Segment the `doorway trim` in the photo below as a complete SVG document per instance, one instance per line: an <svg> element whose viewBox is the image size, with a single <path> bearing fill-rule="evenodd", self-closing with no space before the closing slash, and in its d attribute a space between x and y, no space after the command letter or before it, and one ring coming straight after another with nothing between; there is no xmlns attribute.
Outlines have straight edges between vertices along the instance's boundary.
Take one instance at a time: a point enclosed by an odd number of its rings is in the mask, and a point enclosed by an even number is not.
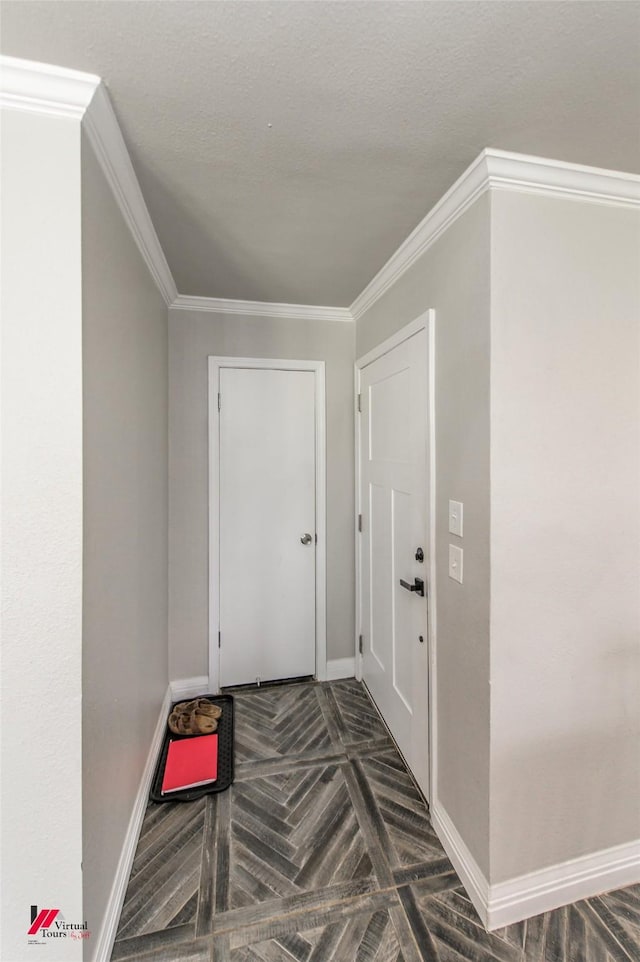
<svg viewBox="0 0 640 962"><path fill-rule="evenodd" d="M219 474L220 416L218 406L218 396L220 389L220 371L225 368L308 371L314 372L315 398L315 500L317 544L316 549L315 620L316 677L320 682L327 679L326 629L326 424L325 401L325 361L208 356L208 375L209 491L208 496L209 522L209 690L213 693L219 691L219 648L218 644L220 599L220 497Z"/></svg>
<svg viewBox="0 0 640 962"><path fill-rule="evenodd" d="M435 411L435 309L429 309L355 361L354 369L355 399L355 549L356 577L355 654L356 678L361 681L363 676L362 656L359 651L359 639L362 621L361 598L361 546L358 517L362 509L360 491L361 414L358 403L362 370L376 360L422 330L426 330L428 349L428 409L426 413L426 425L429 444L429 461L427 467L429 479L429 498L426 507L426 516L429 522L429 567L427 619L429 652L428 704L429 724L429 796L432 806L437 796L437 622L436 559L436 446Z"/></svg>

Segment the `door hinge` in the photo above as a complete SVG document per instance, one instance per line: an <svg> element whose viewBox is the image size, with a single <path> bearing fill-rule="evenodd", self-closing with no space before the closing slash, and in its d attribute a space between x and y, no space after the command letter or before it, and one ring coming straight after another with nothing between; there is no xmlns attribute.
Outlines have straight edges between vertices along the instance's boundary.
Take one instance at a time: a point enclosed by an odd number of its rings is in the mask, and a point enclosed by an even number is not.
<svg viewBox="0 0 640 962"><path fill-rule="evenodd" d="M221 393L218 393L218 411L222 410L221 409Z"/></svg>
<svg viewBox="0 0 640 962"><path fill-rule="evenodd" d="M218 646L220 649L221 645L221 631L219 631L218 634Z"/></svg>
<svg viewBox="0 0 640 962"><path fill-rule="evenodd" d="M360 392L357 396L357 410L360 414L362 410L361 403L361 396Z"/></svg>
<svg viewBox="0 0 640 962"><path fill-rule="evenodd" d="M363 527L363 521L362 514L358 514L358 531L362 533Z"/></svg>
<svg viewBox="0 0 640 962"><path fill-rule="evenodd" d="M359 654L362 655L363 653L363 636L361 633L359 636Z"/></svg>

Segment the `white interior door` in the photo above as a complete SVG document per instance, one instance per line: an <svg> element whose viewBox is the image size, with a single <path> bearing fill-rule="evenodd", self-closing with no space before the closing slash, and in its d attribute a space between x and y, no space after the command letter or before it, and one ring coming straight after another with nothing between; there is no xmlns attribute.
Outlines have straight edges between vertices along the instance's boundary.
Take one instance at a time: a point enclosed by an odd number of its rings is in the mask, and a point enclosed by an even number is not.
<svg viewBox="0 0 640 962"><path fill-rule="evenodd" d="M363 677L422 790L428 797L429 781L427 586L429 558L429 533L427 529L428 481L428 333L423 329L361 369L360 480L360 504L363 517L360 550L361 629L363 636ZM407 589L418 586L417 578L424 583L424 595Z"/></svg>
<svg viewBox="0 0 640 962"><path fill-rule="evenodd" d="M221 687L315 674L316 667L316 503L315 378L314 371L224 367L220 369L219 458L219 673Z"/></svg>

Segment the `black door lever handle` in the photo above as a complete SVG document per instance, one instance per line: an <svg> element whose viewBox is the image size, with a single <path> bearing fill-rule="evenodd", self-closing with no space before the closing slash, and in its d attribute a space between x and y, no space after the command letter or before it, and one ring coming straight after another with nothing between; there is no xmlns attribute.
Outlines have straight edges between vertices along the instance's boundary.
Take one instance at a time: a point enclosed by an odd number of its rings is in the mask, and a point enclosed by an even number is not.
<svg viewBox="0 0 640 962"><path fill-rule="evenodd" d="M419 595L424 597L424 581L421 579L416 577L414 580L414 584L412 585L400 578L400 585L408 591L417 593Z"/></svg>

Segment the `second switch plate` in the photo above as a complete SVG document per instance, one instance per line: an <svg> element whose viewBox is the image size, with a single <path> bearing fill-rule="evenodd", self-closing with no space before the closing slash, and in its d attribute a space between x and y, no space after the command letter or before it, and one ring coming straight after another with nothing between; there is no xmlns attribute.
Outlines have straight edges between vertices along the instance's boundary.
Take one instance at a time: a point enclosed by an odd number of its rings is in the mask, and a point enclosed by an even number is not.
<svg viewBox="0 0 640 962"><path fill-rule="evenodd" d="M449 544L449 577L458 582L463 583L463 548Z"/></svg>
<svg viewBox="0 0 640 962"><path fill-rule="evenodd" d="M460 537L463 537L463 503L451 500L449 502L449 532Z"/></svg>

